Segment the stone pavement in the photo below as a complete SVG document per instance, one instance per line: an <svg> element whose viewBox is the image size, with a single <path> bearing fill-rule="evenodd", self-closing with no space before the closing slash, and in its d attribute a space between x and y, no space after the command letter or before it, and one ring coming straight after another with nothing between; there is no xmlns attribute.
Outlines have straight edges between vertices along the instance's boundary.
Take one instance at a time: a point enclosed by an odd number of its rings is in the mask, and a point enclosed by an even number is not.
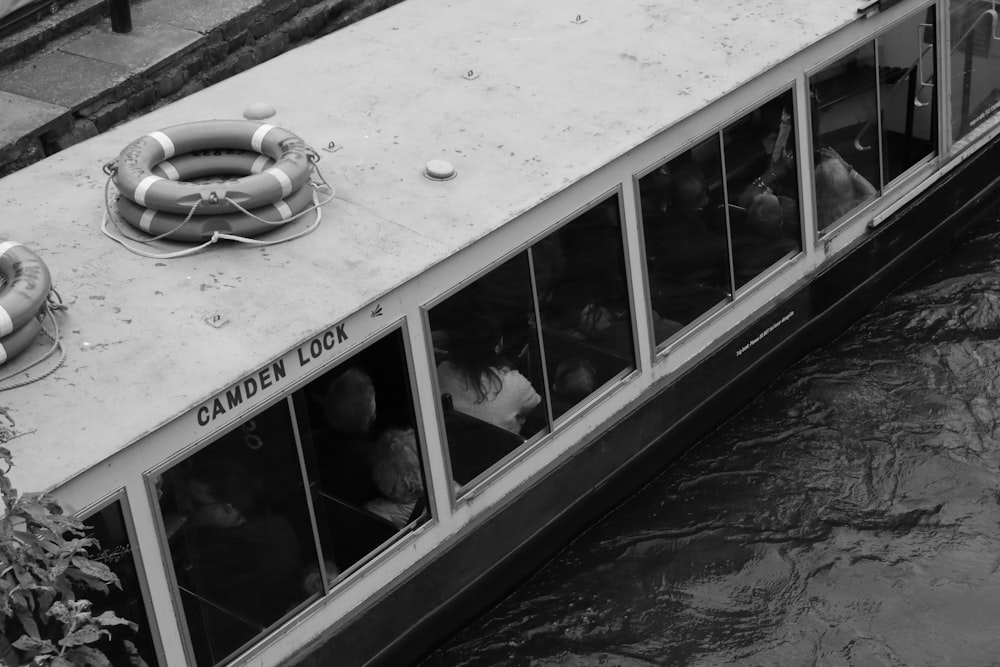
<svg viewBox="0 0 1000 667"><path fill-rule="evenodd" d="M112 32L105 0L76 0L66 4L53 15L0 40L0 176L8 174L151 109L180 98L273 57L293 47L366 17L401 0L158 0L133 0L131 11L133 30L125 35Z"/></svg>

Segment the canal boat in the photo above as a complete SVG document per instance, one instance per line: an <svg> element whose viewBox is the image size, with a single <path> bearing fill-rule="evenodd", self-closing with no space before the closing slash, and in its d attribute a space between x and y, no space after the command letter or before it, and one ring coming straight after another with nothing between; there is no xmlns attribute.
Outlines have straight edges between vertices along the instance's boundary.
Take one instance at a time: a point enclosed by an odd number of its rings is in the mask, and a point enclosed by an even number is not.
<svg viewBox="0 0 1000 667"><path fill-rule="evenodd" d="M123 587L97 603L139 624L114 633L108 644L131 642L151 665L398 665L413 662L533 570L568 540L733 414L794 361L836 335L915 269L943 252L964 227L995 203L1000 163L1000 28L994 0L825 0L599 1L409 0L0 179L4 239L23 244L43 260L66 309L52 311L64 357L41 358L51 342L44 337L5 364L0 414L18 488L50 492L91 525ZM297 218L248 240L208 228L205 243L147 235L120 219L125 200L145 200L144 180L116 188L136 146L159 142L153 166L168 179L169 138L190 123L245 122L244 116L302 139L316 196ZM199 211L181 209L178 228L231 194L247 173L222 173ZM189 160L237 150L211 134ZM250 152L267 153L255 130Z"/></svg>

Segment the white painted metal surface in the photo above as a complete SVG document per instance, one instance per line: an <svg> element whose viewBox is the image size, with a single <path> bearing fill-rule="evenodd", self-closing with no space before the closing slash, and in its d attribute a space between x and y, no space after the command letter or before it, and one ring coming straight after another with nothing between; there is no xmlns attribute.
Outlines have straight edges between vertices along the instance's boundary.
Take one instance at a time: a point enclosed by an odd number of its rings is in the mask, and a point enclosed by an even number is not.
<svg viewBox="0 0 1000 667"><path fill-rule="evenodd" d="M342 31L335 39L315 42L0 180L1 236L28 245L44 259L70 308L61 321L69 357L59 371L35 384L0 394L0 405L14 424L13 450L18 487L50 490L92 467L292 349L505 225L508 221L777 64L856 19L857 3L834 0L670 0L640 2L575 0L529 0L410 0ZM224 243L189 259L153 260L130 254L100 234L105 179L100 167L138 135L205 117L238 118L252 102L271 103L279 113L268 121L289 128L318 150L323 171L338 197L324 208L324 223L315 234L288 244L257 249ZM446 159L459 173L453 181L433 182L422 174L428 161ZM436 26L434 42L424 37L429 24ZM586 68L577 58L589 52ZM334 141L338 151L321 150Z"/></svg>

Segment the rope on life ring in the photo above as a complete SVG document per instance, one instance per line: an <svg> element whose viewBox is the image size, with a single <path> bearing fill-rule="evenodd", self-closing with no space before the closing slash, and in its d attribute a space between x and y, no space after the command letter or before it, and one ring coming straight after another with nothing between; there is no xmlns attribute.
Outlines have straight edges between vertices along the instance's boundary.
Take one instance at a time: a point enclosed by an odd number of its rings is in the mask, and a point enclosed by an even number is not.
<svg viewBox="0 0 1000 667"><path fill-rule="evenodd" d="M319 155L292 133L274 126L248 120L191 122L142 136L124 149L116 160L106 164L105 212L101 225L102 233L135 254L149 258L168 259L194 254L223 239L262 247L287 242L313 232L320 223L323 207L334 198L333 189L318 168ZM313 222L280 238L258 240L253 238L315 212ZM126 242L149 244L162 240L199 243L195 247L165 252L146 252ZM127 232L126 224L151 236L141 239ZM119 196L109 199L110 184L118 185ZM116 233L109 226L113 221Z"/></svg>
<svg viewBox="0 0 1000 667"><path fill-rule="evenodd" d="M171 240L199 243L209 239L217 232L252 237L273 229L297 218L313 204L312 188L303 187L291 194L287 199L265 205L251 211L240 211L215 215L183 215L158 211L150 208L142 208L126 198L118 199L118 211L122 218L134 227L153 236L162 236Z"/></svg>
<svg viewBox="0 0 1000 667"><path fill-rule="evenodd" d="M201 214L215 214L235 211L239 208L252 209L284 199L303 186L309 179L311 168L310 150L298 136L280 127L248 120L211 120L187 123L170 127L141 136L125 147L118 156L112 175L115 184L123 195L140 206L167 212L187 214L197 205ZM157 165L178 155L198 151L227 149L250 151L268 156L276 162L259 173L250 175L225 183L196 184L156 175L153 170Z"/></svg>

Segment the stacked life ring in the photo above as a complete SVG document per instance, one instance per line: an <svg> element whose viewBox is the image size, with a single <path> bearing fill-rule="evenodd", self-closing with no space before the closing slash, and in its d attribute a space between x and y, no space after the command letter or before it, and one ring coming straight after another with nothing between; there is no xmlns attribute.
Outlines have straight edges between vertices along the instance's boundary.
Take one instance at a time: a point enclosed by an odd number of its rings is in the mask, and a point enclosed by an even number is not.
<svg viewBox="0 0 1000 667"><path fill-rule="evenodd" d="M5 282L0 290L0 365L5 364L30 346L42 328L41 320L51 288L51 277L48 269L39 256L18 242L0 241L0 274Z"/></svg>
<svg viewBox="0 0 1000 667"><path fill-rule="evenodd" d="M190 242L205 242L220 232L250 238L274 229L298 217L314 205L312 190L308 185L315 155L298 136L277 126L248 120L212 120L181 124L141 136L124 148L109 171L120 193L118 208L120 216L132 226L158 238Z"/></svg>

